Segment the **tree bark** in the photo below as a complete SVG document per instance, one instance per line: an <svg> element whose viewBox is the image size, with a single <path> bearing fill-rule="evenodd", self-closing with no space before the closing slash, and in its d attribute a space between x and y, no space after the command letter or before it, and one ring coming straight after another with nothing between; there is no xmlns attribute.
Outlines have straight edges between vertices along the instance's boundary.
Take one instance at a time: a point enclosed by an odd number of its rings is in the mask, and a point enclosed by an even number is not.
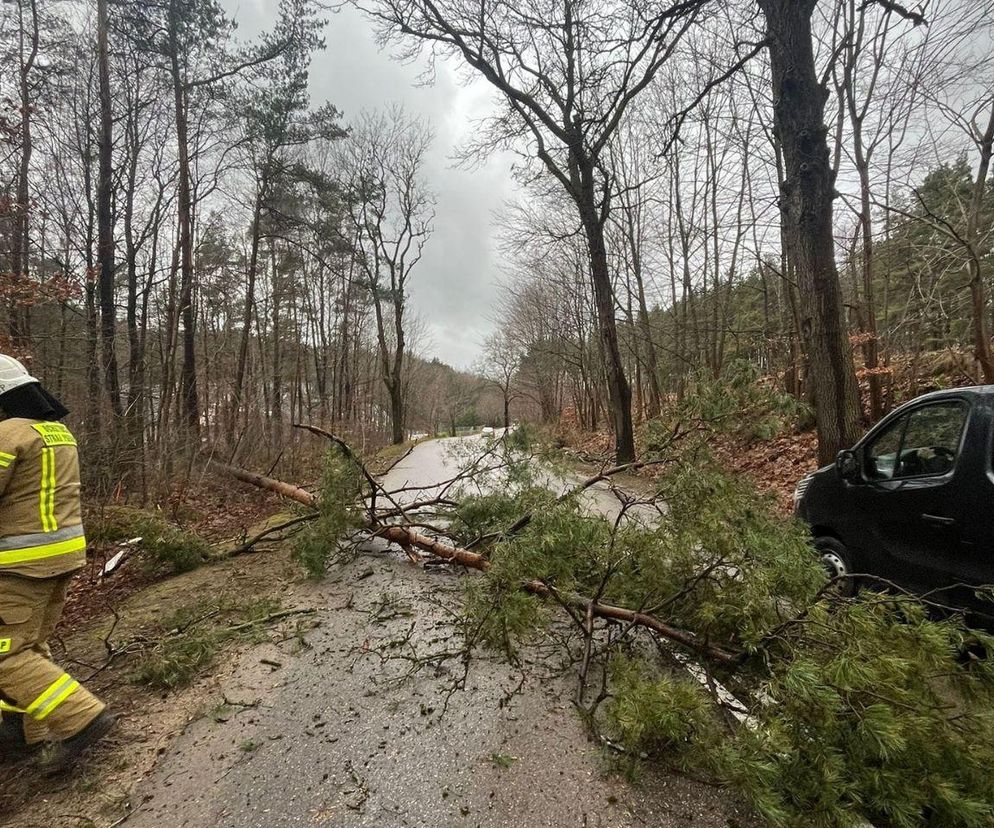
<svg viewBox="0 0 994 828"><path fill-rule="evenodd" d="M192 192L186 102L187 94L181 73L178 36L180 27L178 0L171 0L169 8L170 71L173 88L178 159L178 194L177 205L180 282L179 308L183 331L183 343L180 379L180 394L183 416L187 428L194 433L199 432L200 420L196 369L195 338L195 320L193 302Z"/></svg>
<svg viewBox="0 0 994 828"><path fill-rule="evenodd" d="M885 412L879 364L879 342L876 315L876 306L873 280L874 272L874 244L872 227L871 198L868 161L863 154L861 138L857 130L857 136L854 140L861 194L860 224L863 244L862 261L862 284L865 313L866 341L863 346L864 360L866 367L870 373L868 377L870 396L870 419L871 423L879 420Z"/></svg>
<svg viewBox="0 0 994 828"><path fill-rule="evenodd" d="M86 272L84 290L84 301L86 325L85 356L87 388L87 396L85 410L85 422L88 438L87 443L95 455L102 454L103 435L102 430L100 373L99 360L99 321L98 317L95 251L95 194L92 170L93 148L92 128L88 124L85 129L84 162L82 166L84 198L86 203L85 246Z"/></svg>
<svg viewBox="0 0 994 828"><path fill-rule="evenodd" d="M270 415L274 423L278 426L283 422L283 325L282 306L284 274L281 273L277 256L275 239L270 239L269 251L271 278L272 306L272 403Z"/></svg>
<svg viewBox="0 0 994 828"><path fill-rule="evenodd" d="M401 387L396 382L392 382L389 386L389 393L391 408L392 443L396 445L403 443L405 438L404 423L404 412L403 395Z"/></svg>
<svg viewBox="0 0 994 828"><path fill-rule="evenodd" d="M21 153L18 162L16 196L13 212L14 217L10 247L11 271L13 287L9 311L9 333L11 341L15 346L26 347L29 338L28 309L30 303L22 300L19 293L28 291L29 261L30 257L29 236L30 195L29 188L30 167L33 151L32 122L33 107L30 96L29 76L35 64L39 49L39 25L37 1L31 0L30 6L31 24L27 56L25 57L23 6L18 2L19 15L20 59L18 86L19 96Z"/></svg>
<svg viewBox="0 0 994 828"><path fill-rule="evenodd" d="M640 269L636 272L636 285L638 293L638 314L637 319L641 338L645 348L646 360L645 370L648 376L648 395L647 416L651 419L659 416L662 409L662 394L659 382L659 375L658 358L655 345L652 338L652 332L645 295L643 278Z"/></svg>
<svg viewBox="0 0 994 828"><path fill-rule="evenodd" d="M864 124L870 101L869 96L862 108L857 100L855 74L858 70L858 57L863 52L866 27L866 16L864 7L857 8L855 0L849 0L845 15L846 25L850 30L843 60L842 79L836 81L840 107L837 155L841 152L841 131L844 115L847 108L852 132L852 151L860 187L860 200L859 225L863 244L861 288L863 296L864 314L861 325L865 335L862 347L864 363L868 373L869 399L869 423L877 422L885 412L881 377L879 373L879 348L874 282L874 246L871 204L870 160L874 147L872 142L867 146L864 141ZM871 88L875 86L875 71L870 81ZM880 58L875 58L875 67L880 68ZM884 54L882 42L880 54ZM874 46L874 55L879 54Z"/></svg>
<svg viewBox="0 0 994 828"><path fill-rule="evenodd" d="M115 348L116 329L115 282L115 250L113 234L113 120L110 80L108 37L108 0L97 0L97 40L100 117L97 205L101 355L104 388L116 419L121 419L122 409L117 360ZM112 447L118 442L112 439Z"/></svg>
<svg viewBox="0 0 994 828"><path fill-rule="evenodd" d="M833 205L835 186L824 118L827 92L818 79L813 52L811 18L818 0L756 0L766 19L768 46L771 61L776 135L783 150L784 178L781 184L780 204L787 254L795 269L801 302L801 337L805 343L816 410L819 460L828 464L840 449L853 445L859 435L859 410L858 391L845 324L833 233Z"/></svg>
<svg viewBox="0 0 994 828"><path fill-rule="evenodd" d="M632 462L635 458L634 434L631 407L631 389L626 376L618 341L614 302L614 292L611 282L603 224L595 205L591 170L581 174L585 180L582 189L584 196L579 206L581 217L587 240L599 333L605 364L605 369L615 436L616 463Z"/></svg>
<svg viewBox="0 0 994 828"><path fill-rule="evenodd" d="M629 305L633 297L637 304L637 314L632 314L629 307L629 314L635 328L634 332L637 374L643 370L647 376L648 398L644 405L640 398L637 408L641 417L643 413L650 419L658 417L661 413L662 395L659 379L659 363L655 343L653 339L645 288L645 279L643 269L644 211L640 183L632 196L623 193L618 196L622 203L624 235L630 260L631 273L635 281L634 297L629 289ZM642 382L639 376L635 383L642 398ZM636 159L635 164L636 178L642 173ZM642 353L644 348L644 363Z"/></svg>
<svg viewBox="0 0 994 828"><path fill-rule="evenodd" d="M395 349L393 357L393 364L389 384L391 404L392 434L392 442L396 445L403 443L405 438L405 413L403 385L403 375L405 359L406 340L403 324L403 318L405 302L403 280L398 285L392 278L393 286L392 295L394 310L394 327Z"/></svg>
<svg viewBox="0 0 994 828"><path fill-rule="evenodd" d="M990 335L986 315L986 290L982 272L980 245L981 241L980 222L994 145L994 100L987 126L978 143L980 155L977 177L974 184L966 231L968 249L973 331L975 356L980 365L985 383L994 383L994 357L991 350Z"/></svg>
<svg viewBox="0 0 994 828"><path fill-rule="evenodd" d="M266 180L264 176L258 188L253 212L251 246L244 306L242 317L242 329L240 339L235 379L233 387L230 414L228 420L229 439L234 439L235 427L242 399L244 383L247 367L255 299L255 289L257 277L261 229L261 216L266 184Z"/></svg>

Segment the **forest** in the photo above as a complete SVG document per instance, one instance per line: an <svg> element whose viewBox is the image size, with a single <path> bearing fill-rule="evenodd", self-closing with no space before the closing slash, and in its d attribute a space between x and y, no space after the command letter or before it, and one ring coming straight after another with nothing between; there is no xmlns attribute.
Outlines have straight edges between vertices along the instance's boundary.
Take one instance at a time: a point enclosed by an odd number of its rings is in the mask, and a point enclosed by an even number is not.
<svg viewBox="0 0 994 828"><path fill-rule="evenodd" d="M682 774L698 802L721 798L703 825L989 826L994 818L988 768L994 754L992 637L933 596L923 602L879 579L857 596L853 572L824 575L806 527L787 515L794 486L905 401L946 386L994 385L994 0L519 0L349 0L384 52L429 85L447 67L491 96L488 114L472 123L450 164L465 168L506 157L514 195L491 217L501 273L494 300L463 323L479 335L479 351L457 366L438 358L430 317L415 310L445 190L427 161L447 125L384 97L348 115L316 93L314 65L343 9L314 0L272 0L263 31L242 36L235 7L219 0L7 0L0 24L0 352L20 358L71 411L67 421L78 437L91 575L70 597L81 661L110 694L147 713L156 698L192 705L222 653L242 652L304 685L342 680L357 705L384 703L376 716L443 721L450 702L471 718L484 708L467 689L502 687L491 714L546 683L572 704L571 725L544 723L558 737L580 726L618 775ZM379 795L351 758L340 766L348 825ZM239 744L244 766L267 753L294 719ZM267 704L222 694L214 724ZM554 679L526 677L526 665L554 658L562 660ZM347 640L348 661L308 642L329 634ZM516 754L489 752L487 768L512 778ZM388 702L387 677L419 684L418 693ZM175 605L169 582L214 602ZM453 797L450 825L474 811ZM318 823L339 807L305 804ZM31 787L0 804L28 808ZM236 687L256 688L246 667Z"/></svg>
<svg viewBox="0 0 994 828"><path fill-rule="evenodd" d="M36 1L5 5L0 40L4 58L2 136L3 348L23 357L72 404L109 489L195 443L233 447L290 442L288 422L313 419L394 442L461 421L497 422L514 416L551 423L568 414L585 430L615 432L619 459L634 457L633 425L655 417L702 371L716 378L742 360L818 410L819 436L834 451L938 372L974 382L994 379L990 346L992 74L989 3L930 2L927 19L894 3L821 2L783 23L810 30L810 82L817 85L819 134L809 162L792 158L778 102L786 92L763 48L766 18L746 3L700 3L659 21L660 32L643 32L633 17L619 44L605 38L608 13L592 12L590 41L562 43L558 17L519 31L513 18L493 24L507 40L470 53L444 25L400 4L371 7L385 45L402 57L428 43L475 66L508 99L462 151L470 158L506 145L520 154L521 198L497 215L507 267L498 307L479 309L494 327L472 378L431 361L424 321L410 311L421 254L431 240L435 198L422 166L434 127L391 103L344 121L332 102L310 100L307 70L322 41L325 9L304 0L285 0L272 30L245 41L218 2L100 3L94 9ZM786 194L794 163L818 164L824 237L835 271L810 284L792 244ZM851 351L854 368L838 376L821 376L827 354ZM848 410L829 417L816 400L826 398L840 382ZM810 314L817 296L833 320Z"/></svg>
<svg viewBox="0 0 994 828"><path fill-rule="evenodd" d="M19 71L3 73L3 215L3 351L23 357L74 410L98 493L137 483L144 497L168 491L171 458L203 443L232 448L281 444L291 421L313 417L343 425L373 445L411 433L474 424L475 400L486 395L478 380L422 355L422 324L405 310L408 281L432 232L433 196L420 168L432 129L397 106L367 112L347 128L332 104L310 105L307 78L311 54L322 47L319 6L305 1L282 4L275 29L250 44L235 40L235 25L218 3L104 4L94 10L41 2L5 8L0 36L4 65Z"/></svg>

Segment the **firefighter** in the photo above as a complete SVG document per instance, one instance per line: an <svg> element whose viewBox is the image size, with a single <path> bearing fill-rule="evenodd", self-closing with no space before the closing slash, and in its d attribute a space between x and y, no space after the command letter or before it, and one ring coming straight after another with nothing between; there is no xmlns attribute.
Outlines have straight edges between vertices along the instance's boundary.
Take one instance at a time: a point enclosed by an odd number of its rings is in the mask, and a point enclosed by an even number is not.
<svg viewBox="0 0 994 828"><path fill-rule="evenodd" d="M105 705L53 662L46 642L54 631L63 610L68 583L85 562L86 543L81 522L79 469L75 438L60 421L69 412L15 359L0 353L0 717L0 756L24 757L47 742L53 742L43 769L52 774L70 769L87 749L106 734L116 721Z"/></svg>

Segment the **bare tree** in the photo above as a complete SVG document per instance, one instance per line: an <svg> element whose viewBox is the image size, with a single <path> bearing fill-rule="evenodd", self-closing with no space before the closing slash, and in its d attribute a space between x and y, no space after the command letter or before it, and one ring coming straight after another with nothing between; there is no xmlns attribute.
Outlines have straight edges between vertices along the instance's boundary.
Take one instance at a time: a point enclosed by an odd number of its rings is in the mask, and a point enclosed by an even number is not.
<svg viewBox="0 0 994 828"><path fill-rule="evenodd" d="M109 24L108 0L97 0L97 44L100 114L97 204L100 314L101 318L101 349L103 381L115 418L120 418L123 413L115 345L116 332L115 277L115 255L113 203L113 116L108 37Z"/></svg>
<svg viewBox="0 0 994 828"><path fill-rule="evenodd" d="M994 153L994 95L991 91L991 83L994 73L991 58L981 53L977 58L971 55L959 66L954 68L953 82L933 76L927 92L931 112L941 117L946 133L953 135L958 146L965 145L976 160L976 171L966 198L955 197L958 215L947 217L935 215L919 197L920 206L924 209L924 221L965 253L971 303L971 324L974 355L986 383L994 383L994 355L991 348L989 323L987 318L988 286L984 271L984 260L990 250L991 226L983 221L992 157ZM992 10L987 9L988 21Z"/></svg>
<svg viewBox="0 0 994 828"><path fill-rule="evenodd" d="M500 391L503 407L503 424L505 429L510 428L511 421L510 412L511 403L518 394L514 386L524 353L523 343L515 337L502 330L498 330L487 338L484 344L483 352L478 364L477 371L488 383Z"/></svg>
<svg viewBox="0 0 994 828"><path fill-rule="evenodd" d="M19 126L19 143L15 195L11 210L13 218L10 239L10 256L12 289L8 328L11 340L16 347L25 347L30 333L27 286L29 275L30 247L29 218L30 204L29 181L34 144L32 129L35 111L34 90L32 74L38 64L40 37L39 9L37 0L28 0L27 4L18 0L17 5L18 24L17 43L17 83Z"/></svg>
<svg viewBox="0 0 994 828"><path fill-rule="evenodd" d="M537 0L511 5L485 0L478 4L461 0L383 0L359 5L382 24L383 37L413 40L408 53L417 54L424 44L439 54L457 55L501 93L507 108L492 120L478 147L483 150L529 140L531 153L570 196L586 236L601 345L604 357L618 462L629 462L635 457L630 388L619 346L605 232L611 209L612 181L605 162L608 146L624 120L630 105L649 85L701 13L708 0L686 0L649 8L633 0L592 3L569 0L551 6Z"/></svg>
<svg viewBox="0 0 994 828"><path fill-rule="evenodd" d="M647 277L646 268L650 181L657 173L648 162L649 151L644 142L649 133L644 124L630 122L621 132L620 139L611 152L611 169L616 181L618 208L613 220L621 237L619 256L631 281L629 294L636 304L632 322L635 329L634 346L639 376L644 375L648 393L648 403L644 411L650 418L660 416L662 395L660 388L658 357L649 319L649 304L646 288ZM639 383L637 389L641 399L641 388Z"/></svg>
<svg viewBox="0 0 994 828"><path fill-rule="evenodd" d="M984 276L984 264L992 232L990 225L984 226L983 220L988 194L988 181L994 149L994 96L985 93L962 113L958 110L948 113L950 118L969 138L977 157L977 170L971 181L966 198L960 199L958 193L947 193L957 205L958 215L949 216L940 214L916 189L917 204L914 209L905 209L895 205L888 205L888 210L926 226L961 252L965 259L964 269L969 273L970 311L973 352L985 382L994 384L994 358L991 347L989 324L987 320L987 285Z"/></svg>
<svg viewBox="0 0 994 828"><path fill-rule="evenodd" d="M431 234L434 215L434 197L426 188L422 171L425 155L433 139L432 132L423 120L407 116L398 106L383 114L365 114L354 128L345 149L350 174L346 193L357 260L374 307L382 380L389 394L393 442L399 444L405 439L404 410L404 381L406 338L404 319L407 284Z"/></svg>

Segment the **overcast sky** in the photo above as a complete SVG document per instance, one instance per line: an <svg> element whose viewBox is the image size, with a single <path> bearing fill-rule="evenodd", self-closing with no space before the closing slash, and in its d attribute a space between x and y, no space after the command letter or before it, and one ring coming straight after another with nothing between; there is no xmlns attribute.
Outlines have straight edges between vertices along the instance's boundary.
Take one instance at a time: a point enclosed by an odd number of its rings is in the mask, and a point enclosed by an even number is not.
<svg viewBox="0 0 994 828"><path fill-rule="evenodd" d="M452 158L454 148L460 145L475 119L488 113L494 105L493 92L485 82L461 83L454 64L439 64L434 85L421 85L418 66L393 61L388 53L379 51L371 25L354 9L348 7L330 16L326 31L326 49L316 56L310 72L312 104L316 107L328 100L342 112L346 124L365 108L380 108L399 101L410 112L426 116L437 136L426 165L426 177L437 198L437 213L432 237L410 285L410 306L428 325L430 341L420 348L427 357L435 356L456 367L467 368L476 360L482 340L491 329L489 318L501 266L495 235L494 215L515 193L510 156L496 156L475 170L456 168ZM274 23L279 0L223 0L228 12L239 22L239 35L244 39Z"/></svg>

